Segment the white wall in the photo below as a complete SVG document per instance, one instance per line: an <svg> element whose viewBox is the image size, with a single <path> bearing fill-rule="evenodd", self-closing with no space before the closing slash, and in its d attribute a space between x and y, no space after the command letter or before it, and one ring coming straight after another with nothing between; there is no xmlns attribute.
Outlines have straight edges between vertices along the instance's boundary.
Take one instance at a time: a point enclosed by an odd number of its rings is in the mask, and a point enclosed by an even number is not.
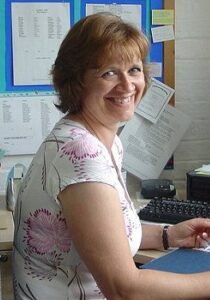
<svg viewBox="0 0 210 300"><path fill-rule="evenodd" d="M176 21L175 32L176 41L175 44L175 92L176 106L191 116L193 120L189 129L174 154L175 162L175 169L172 175L178 186L183 187L185 192L186 172L195 168L199 167L203 164L210 164L210 16L210 0L175 0Z"/></svg>
<svg viewBox="0 0 210 300"><path fill-rule="evenodd" d="M210 164L210 0L175 0L175 91L176 107L192 117L192 124L174 153L174 159L175 167L173 171L163 171L160 177L172 178L178 190L178 193L181 198L186 198L186 172L193 169L201 166L204 164ZM129 190L135 198L135 192L139 186L139 180L131 176L128 176L128 182Z"/></svg>

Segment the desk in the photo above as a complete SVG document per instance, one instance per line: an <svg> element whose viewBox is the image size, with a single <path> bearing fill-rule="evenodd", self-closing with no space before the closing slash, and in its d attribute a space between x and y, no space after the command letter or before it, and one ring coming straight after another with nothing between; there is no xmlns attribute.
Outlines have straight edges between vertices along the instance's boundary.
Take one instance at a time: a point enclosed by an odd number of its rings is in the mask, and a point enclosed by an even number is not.
<svg viewBox="0 0 210 300"><path fill-rule="evenodd" d="M14 232L14 226L12 213L8 211L0 209L0 250L11 250L12 248Z"/></svg>
<svg viewBox="0 0 210 300"><path fill-rule="evenodd" d="M11 250L12 248L14 233L14 225L12 212L7 210L6 207L5 197L4 195L0 195L0 250Z"/></svg>
<svg viewBox="0 0 210 300"><path fill-rule="evenodd" d="M154 250L141 250L139 251L138 251L136 255L134 257L134 261L137 263L144 264L155 258L161 257L162 256L168 253L168 251Z"/></svg>

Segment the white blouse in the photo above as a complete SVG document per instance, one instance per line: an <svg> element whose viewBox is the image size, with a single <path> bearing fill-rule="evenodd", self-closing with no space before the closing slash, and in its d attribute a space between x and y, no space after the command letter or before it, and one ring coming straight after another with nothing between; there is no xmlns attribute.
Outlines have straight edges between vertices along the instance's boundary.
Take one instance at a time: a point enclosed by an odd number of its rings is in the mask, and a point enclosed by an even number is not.
<svg viewBox="0 0 210 300"><path fill-rule="evenodd" d="M120 139L116 135L112 150L115 166L105 146L94 136L78 123L62 118L55 126L51 133L41 145L30 166L21 187L15 211L15 235L13 257L14 281L15 299L57 300L76 299L105 299L94 279L77 252L67 229L66 222L57 196L67 185L83 182L101 182L113 186L118 192L126 227L127 238L133 255L138 251L141 239L141 224L126 189L121 172L123 151Z"/></svg>

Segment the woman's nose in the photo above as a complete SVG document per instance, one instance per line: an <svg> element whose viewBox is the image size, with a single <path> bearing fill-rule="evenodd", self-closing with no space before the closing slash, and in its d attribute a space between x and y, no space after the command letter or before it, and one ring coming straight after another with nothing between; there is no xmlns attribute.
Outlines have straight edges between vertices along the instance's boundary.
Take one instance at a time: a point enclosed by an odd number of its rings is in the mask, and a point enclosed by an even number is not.
<svg viewBox="0 0 210 300"><path fill-rule="evenodd" d="M120 91L121 90L128 92L133 91L135 87L131 77L127 75L123 74L119 77L119 81L117 87Z"/></svg>

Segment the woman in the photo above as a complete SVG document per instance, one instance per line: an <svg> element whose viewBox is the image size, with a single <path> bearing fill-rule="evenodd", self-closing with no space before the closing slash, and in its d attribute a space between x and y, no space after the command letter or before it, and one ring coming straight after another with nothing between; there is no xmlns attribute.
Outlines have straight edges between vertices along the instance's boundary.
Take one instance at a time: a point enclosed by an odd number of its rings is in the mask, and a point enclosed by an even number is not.
<svg viewBox="0 0 210 300"><path fill-rule="evenodd" d="M184 222L164 229L161 225L146 225L142 226L127 192L121 172L122 156L122 146L116 134L120 123L132 118L136 106L146 91L148 84L148 75L145 62L148 51L148 40L137 28L123 22L119 17L104 13L100 13L82 19L70 30L60 47L52 72L53 82L59 98L58 108L67 115L55 125L51 133L43 143L32 161L20 191L15 214L15 235L13 259L14 267L14 286L16 299L92 299L130 300L143 299L210 299L209 272L193 275L181 275L149 270L138 270L132 258L139 249L161 249L171 247L204 247L208 241L210 229L210 219L197 219Z"/></svg>

